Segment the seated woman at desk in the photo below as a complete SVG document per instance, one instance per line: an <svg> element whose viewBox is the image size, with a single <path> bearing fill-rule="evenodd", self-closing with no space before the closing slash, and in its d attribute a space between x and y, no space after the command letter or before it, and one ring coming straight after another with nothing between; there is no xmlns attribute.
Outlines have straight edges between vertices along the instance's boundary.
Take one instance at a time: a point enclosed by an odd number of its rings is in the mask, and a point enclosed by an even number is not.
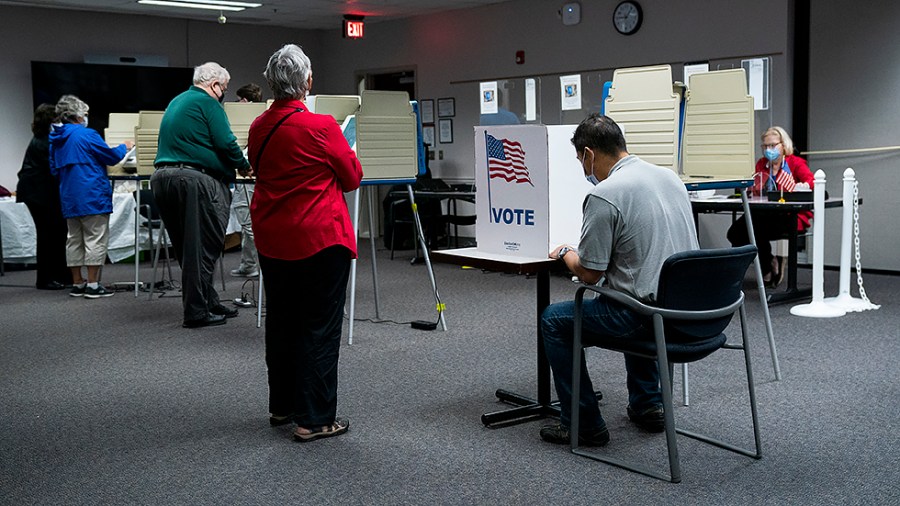
<svg viewBox="0 0 900 506"><path fill-rule="evenodd" d="M793 141L783 127L773 126L762 135L764 156L757 161L754 177L755 181L754 194L764 195L769 191L778 191L789 192L812 189L814 178L805 160L795 155ZM809 226L812 212L804 211L797 214L796 224L790 217L773 214L754 213L752 217L754 234L759 252L759 258L764 280L769 287L776 287L783 280L786 261L785 257L773 257L770 241L781 239L791 231L790 227L796 227L798 232L805 232ZM727 233L728 240L734 247L750 244L745 219L742 217L731 225Z"/></svg>

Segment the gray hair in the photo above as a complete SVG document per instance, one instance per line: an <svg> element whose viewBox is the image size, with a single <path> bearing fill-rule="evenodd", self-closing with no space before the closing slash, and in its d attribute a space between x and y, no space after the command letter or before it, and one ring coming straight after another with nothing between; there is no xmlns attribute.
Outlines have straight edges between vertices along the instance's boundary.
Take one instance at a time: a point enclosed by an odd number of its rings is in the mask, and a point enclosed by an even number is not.
<svg viewBox="0 0 900 506"><path fill-rule="evenodd" d="M213 62L208 62L194 68L193 81L194 85L206 84L214 81L224 83L230 82L230 75L226 69L217 63Z"/></svg>
<svg viewBox="0 0 900 506"><path fill-rule="evenodd" d="M299 46L292 44L286 44L272 55L269 60L264 75L269 86L272 90L276 100L285 98L304 99L309 90L308 83L311 72L310 60Z"/></svg>
<svg viewBox="0 0 900 506"><path fill-rule="evenodd" d="M56 114L60 122L65 123L74 123L79 122L77 118L83 118L88 114L89 106L75 95L64 95L59 100L55 107Z"/></svg>

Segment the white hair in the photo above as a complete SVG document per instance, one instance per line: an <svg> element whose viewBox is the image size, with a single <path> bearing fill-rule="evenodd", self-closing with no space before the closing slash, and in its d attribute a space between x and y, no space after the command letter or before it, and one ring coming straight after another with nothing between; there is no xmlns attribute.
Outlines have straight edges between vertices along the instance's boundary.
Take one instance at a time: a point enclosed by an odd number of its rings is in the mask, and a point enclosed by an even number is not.
<svg viewBox="0 0 900 506"><path fill-rule="evenodd" d="M57 116L62 123L71 123L78 122L78 118L82 118L86 116L90 107L75 95L63 95L56 104L55 111Z"/></svg>
<svg viewBox="0 0 900 506"><path fill-rule="evenodd" d="M292 44L286 44L272 55L269 60L264 75L270 88L272 89L275 99L293 98L303 100L310 89L308 85L311 72L311 64L309 59L299 46Z"/></svg>
<svg viewBox="0 0 900 506"><path fill-rule="evenodd" d="M214 81L224 83L230 82L230 75L226 69L217 63L213 62L208 62L194 68L193 81L194 85L206 84Z"/></svg>

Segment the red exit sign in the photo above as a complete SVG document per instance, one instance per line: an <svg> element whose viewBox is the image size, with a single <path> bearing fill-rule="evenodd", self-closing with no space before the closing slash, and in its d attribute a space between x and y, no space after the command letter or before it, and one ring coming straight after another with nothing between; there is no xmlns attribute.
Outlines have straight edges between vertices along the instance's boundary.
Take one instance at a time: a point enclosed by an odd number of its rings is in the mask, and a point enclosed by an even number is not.
<svg viewBox="0 0 900 506"><path fill-rule="evenodd" d="M363 38L364 34L364 21L360 20L343 20L344 27L343 34L344 38L355 39L359 39Z"/></svg>

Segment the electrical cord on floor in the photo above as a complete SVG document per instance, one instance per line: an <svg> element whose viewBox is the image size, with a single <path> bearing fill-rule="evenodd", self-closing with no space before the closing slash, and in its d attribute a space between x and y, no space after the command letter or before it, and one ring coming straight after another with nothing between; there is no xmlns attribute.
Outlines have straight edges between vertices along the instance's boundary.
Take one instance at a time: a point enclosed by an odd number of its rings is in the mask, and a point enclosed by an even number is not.
<svg viewBox="0 0 900 506"><path fill-rule="evenodd" d="M253 307L257 305L257 300L254 295L257 291L256 280L251 278L244 281L241 287L241 296L237 298L233 299L233 304L239 307ZM249 282L250 287L249 291L246 289Z"/></svg>

